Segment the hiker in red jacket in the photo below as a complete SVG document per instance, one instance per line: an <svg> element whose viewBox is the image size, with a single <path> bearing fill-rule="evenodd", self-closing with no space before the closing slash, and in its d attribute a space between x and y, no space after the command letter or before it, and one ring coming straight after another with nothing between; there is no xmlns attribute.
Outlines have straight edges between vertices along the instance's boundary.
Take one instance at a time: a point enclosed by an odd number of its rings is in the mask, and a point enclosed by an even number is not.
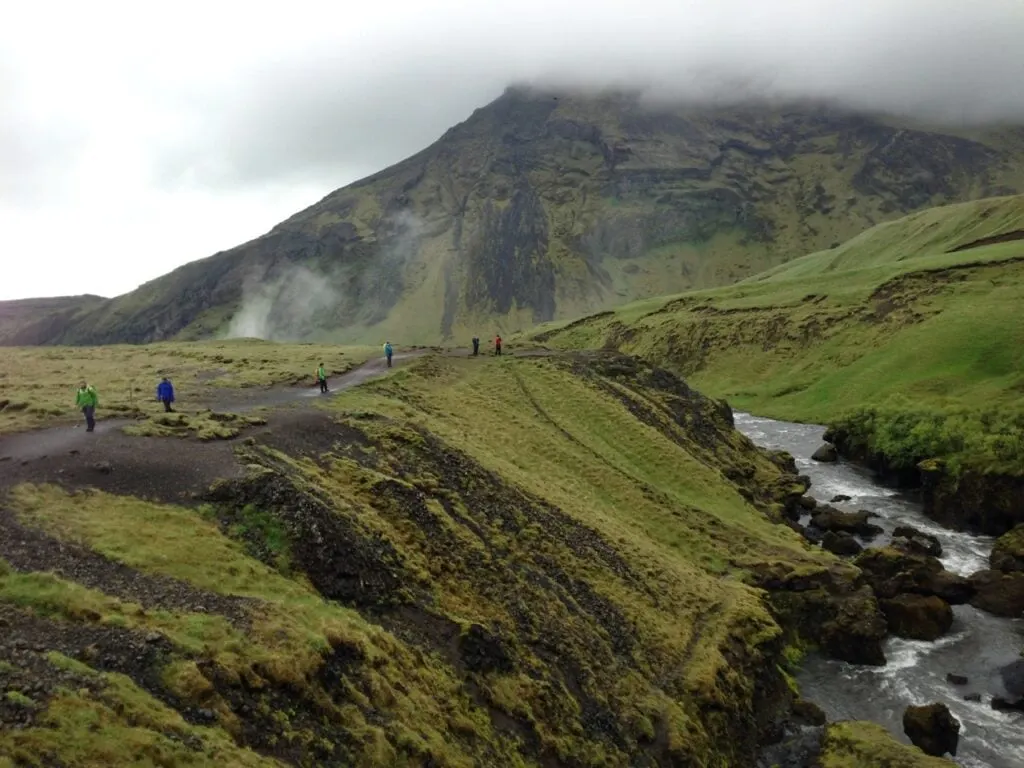
<svg viewBox="0 0 1024 768"><path fill-rule="evenodd" d="M502 340L500 334L495 337L495 354L499 356L502 354Z"/></svg>

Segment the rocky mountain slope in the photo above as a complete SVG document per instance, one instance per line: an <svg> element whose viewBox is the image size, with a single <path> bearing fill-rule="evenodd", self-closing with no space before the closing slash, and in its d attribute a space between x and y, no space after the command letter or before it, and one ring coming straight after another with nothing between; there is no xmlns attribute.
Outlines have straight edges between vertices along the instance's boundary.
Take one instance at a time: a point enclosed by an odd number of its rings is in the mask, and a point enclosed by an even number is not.
<svg viewBox="0 0 1024 768"><path fill-rule="evenodd" d="M797 699L787 672L808 642L846 660L881 664L886 627L873 592L854 567L807 543L785 523L806 489L789 456L758 449L733 428L731 412L665 371L613 352L494 359L435 354L318 406L274 410L236 441L128 435L112 428L90 435L62 433L73 444L32 445L32 435L1 439L0 528L0 766L124 764L133 760L162 765L546 766L755 766L761 745L777 741L784 755L788 725L809 724L795 748L828 766L945 766L864 723L822 724L819 710Z"/></svg>
<svg viewBox="0 0 1024 768"><path fill-rule="evenodd" d="M1019 315L1024 297L1024 196L1010 196L932 209L875 227L835 249L812 254L731 287L642 302L540 332L534 337L550 345L573 348L611 347L641 355L684 374L703 390L764 416L835 425L831 437L845 454L872 464L904 482L923 483L928 512L945 523L998 535L1024 521L1024 351Z"/></svg>
<svg viewBox="0 0 1024 768"><path fill-rule="evenodd" d="M581 96L510 89L414 157L329 195L252 242L181 268L122 297L57 318L25 308L0 327L0 342L9 344L138 342L223 334L378 343L385 337L410 344L524 329L536 323L605 309L632 299L730 283L809 252L828 247L877 222L926 207L1024 189L1024 128L954 131L812 105L707 108L650 104L628 94Z"/></svg>

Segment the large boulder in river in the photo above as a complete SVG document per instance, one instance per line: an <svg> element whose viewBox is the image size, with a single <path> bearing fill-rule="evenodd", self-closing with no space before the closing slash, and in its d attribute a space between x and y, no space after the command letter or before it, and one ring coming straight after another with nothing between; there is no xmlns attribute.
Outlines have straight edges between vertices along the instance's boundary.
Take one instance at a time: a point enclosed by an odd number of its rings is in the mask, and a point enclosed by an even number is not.
<svg viewBox="0 0 1024 768"><path fill-rule="evenodd" d="M923 532L911 526L902 525L895 528L892 535L894 547L907 551L930 555L937 557L942 555L941 543L937 537ZM897 542L898 538L904 541Z"/></svg>
<svg viewBox="0 0 1024 768"><path fill-rule="evenodd" d="M820 626L820 645L830 657L856 664L882 665L886 663L882 643L887 633L887 622L869 588L864 587L861 591L833 604L834 616Z"/></svg>
<svg viewBox="0 0 1024 768"><path fill-rule="evenodd" d="M1002 617L1019 618L1024 614L1024 572L1018 571L1008 572L987 570L972 574L969 580L975 592L969 603L976 608Z"/></svg>
<svg viewBox="0 0 1024 768"><path fill-rule="evenodd" d="M767 562L754 568L752 574L757 586L768 591L768 597L774 613L782 625L793 628L800 637L819 646L829 657L856 664L884 665L886 661L883 646L887 633L887 623L869 586L862 583L860 574L855 568L839 563L826 568L814 569L781 562Z"/></svg>
<svg viewBox="0 0 1024 768"><path fill-rule="evenodd" d="M994 570L1010 572L1015 571L1024 571L1024 523L1017 526L997 539L990 556L990 567Z"/></svg>
<svg viewBox="0 0 1024 768"><path fill-rule="evenodd" d="M811 519L809 524L823 531L843 532L862 536L870 539L883 531L880 527L868 522L869 518L877 516L868 511L844 512L829 505L819 505L812 513Z"/></svg>
<svg viewBox="0 0 1024 768"><path fill-rule="evenodd" d="M812 460L820 462L836 462L838 459L838 452L835 446L829 443L825 443L815 451L811 456Z"/></svg>
<svg viewBox="0 0 1024 768"><path fill-rule="evenodd" d="M837 555L844 556L854 556L859 554L863 549L862 545L850 534L845 532L826 531L821 541L822 548Z"/></svg>
<svg viewBox="0 0 1024 768"><path fill-rule="evenodd" d="M932 641L948 632L953 622L953 613L949 604L940 598L932 595L901 594L894 598L880 600L880 606L887 619L889 632L900 637L917 640Z"/></svg>
<svg viewBox="0 0 1024 768"><path fill-rule="evenodd" d="M905 733L912 743L927 754L938 757L948 753L952 756L956 755L959 737L960 723L950 712L947 706L941 703L936 703L924 706L908 706L903 715L903 727Z"/></svg>
<svg viewBox="0 0 1024 768"><path fill-rule="evenodd" d="M908 553L891 547L865 550L853 563L860 568L865 578L879 598L890 599L905 593L937 596L951 604L963 604L969 602L974 593L974 588L968 579L946 571L941 562L936 558L928 555Z"/></svg>

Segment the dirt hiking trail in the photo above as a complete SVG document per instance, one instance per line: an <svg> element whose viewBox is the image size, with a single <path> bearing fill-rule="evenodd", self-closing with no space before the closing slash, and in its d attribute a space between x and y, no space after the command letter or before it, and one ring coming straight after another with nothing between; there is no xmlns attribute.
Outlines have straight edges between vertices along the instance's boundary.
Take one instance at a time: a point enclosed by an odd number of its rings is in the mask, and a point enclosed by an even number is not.
<svg viewBox="0 0 1024 768"><path fill-rule="evenodd" d="M94 433L87 433L82 422L71 426L59 426L0 436L0 487L4 486L3 477L9 464L36 460L85 449L95 458L97 449L109 444L112 436L144 442L148 438L130 438L121 432L121 427L132 423L132 419L118 418L104 419L101 401ZM190 403L190 409L207 407L215 411L240 413L262 407L282 406L291 403L309 403L332 396L365 382L384 375L390 371L382 358L370 361L343 374L328 378L330 392L321 394L318 386L276 386L261 390L240 390L227 392L221 397L210 401ZM399 367L401 362L416 359L424 355L428 350L409 351L393 355L393 367Z"/></svg>

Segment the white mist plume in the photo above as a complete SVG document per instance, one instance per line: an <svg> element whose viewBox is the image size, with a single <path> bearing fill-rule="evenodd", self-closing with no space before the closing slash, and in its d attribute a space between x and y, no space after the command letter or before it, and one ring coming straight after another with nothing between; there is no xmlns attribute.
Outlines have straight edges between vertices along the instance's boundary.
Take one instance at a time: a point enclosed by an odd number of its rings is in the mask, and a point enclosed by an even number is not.
<svg viewBox="0 0 1024 768"><path fill-rule="evenodd" d="M308 335L318 314L335 309L342 297L331 285L327 277L317 274L302 266L291 266L268 283L258 283L249 280L243 290L242 307L232 320L226 333L225 338L236 338L245 337L276 341L294 340Z"/></svg>
<svg viewBox="0 0 1024 768"><path fill-rule="evenodd" d="M369 325L384 318L389 307L401 297L410 265L418 259L421 239L428 231L425 222L411 211L403 210L387 215L377 229L378 248L366 258L350 264L343 253L335 264L318 273L298 264L252 273L244 283L242 304L224 335L226 339L245 337L276 341L293 341L308 337L313 331L324 326L321 315L329 315L328 327L335 331L338 322Z"/></svg>

